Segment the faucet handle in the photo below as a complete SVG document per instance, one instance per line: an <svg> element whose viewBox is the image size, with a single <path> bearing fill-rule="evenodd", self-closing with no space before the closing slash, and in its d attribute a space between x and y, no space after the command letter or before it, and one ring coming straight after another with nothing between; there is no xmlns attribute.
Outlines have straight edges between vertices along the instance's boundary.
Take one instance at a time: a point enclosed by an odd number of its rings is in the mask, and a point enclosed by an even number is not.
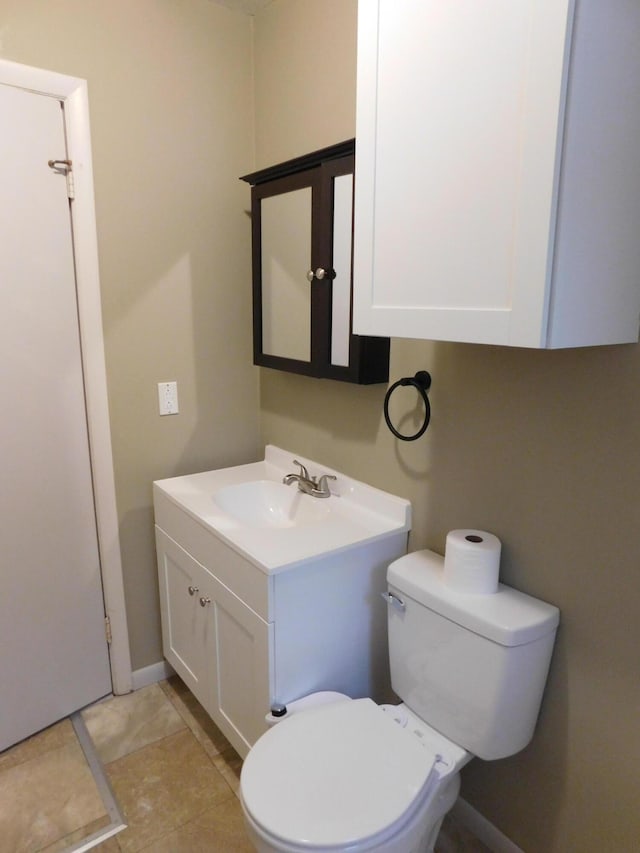
<svg viewBox="0 0 640 853"><path fill-rule="evenodd" d="M334 475L324 474L319 477L317 487L318 491L325 492L329 497L330 491L327 480L335 480L338 478Z"/></svg>
<svg viewBox="0 0 640 853"><path fill-rule="evenodd" d="M309 480L309 474L307 468L301 463L297 460L293 460L293 464L298 466L300 469L300 477L306 480Z"/></svg>

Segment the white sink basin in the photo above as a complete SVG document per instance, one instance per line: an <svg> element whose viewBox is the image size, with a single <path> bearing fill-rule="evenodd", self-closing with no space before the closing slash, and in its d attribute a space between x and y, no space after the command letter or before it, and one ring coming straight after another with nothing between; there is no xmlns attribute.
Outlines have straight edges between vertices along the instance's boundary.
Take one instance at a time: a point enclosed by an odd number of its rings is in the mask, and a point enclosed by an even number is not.
<svg viewBox="0 0 640 853"><path fill-rule="evenodd" d="M288 486L272 480L257 480L224 487L215 493L214 500L218 507L238 521L251 527L268 528L284 528L317 524L327 519L332 511L328 500L310 496L300 492L295 484Z"/></svg>
<svg viewBox="0 0 640 853"><path fill-rule="evenodd" d="M279 572L323 555L334 554L410 530L411 507L408 501L379 490L296 454L268 445L263 461L163 480L154 482L154 504L156 524L164 530L186 530L186 524L196 536L192 523L213 533L236 551L267 573ZM287 474L296 473L294 458L307 468L311 476L318 478L325 473L337 477L330 481L331 497L318 498L300 492L296 484L284 485L282 481Z"/></svg>

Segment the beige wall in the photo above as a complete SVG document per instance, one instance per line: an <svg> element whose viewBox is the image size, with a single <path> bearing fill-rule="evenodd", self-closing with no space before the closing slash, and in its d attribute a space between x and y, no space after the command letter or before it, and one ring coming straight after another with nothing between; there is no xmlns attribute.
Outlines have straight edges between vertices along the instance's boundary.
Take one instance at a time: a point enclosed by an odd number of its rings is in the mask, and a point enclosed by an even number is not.
<svg viewBox="0 0 640 853"><path fill-rule="evenodd" d="M640 346L554 352L393 340L391 351L391 379L428 369L433 374L433 422L426 436L413 444L396 442L387 430L381 413L385 387L362 388L261 370L262 437L410 499L415 509L411 548L430 547L442 551L448 529L470 526L494 531L504 541L503 581L561 607L562 623L538 730L531 746L518 756L491 764L475 760L463 773L463 795L527 853L632 853L640 837L640 766L638 746L640 617ZM256 16L256 165L264 166L354 135L356 0L277 0Z"/></svg>
<svg viewBox="0 0 640 853"><path fill-rule="evenodd" d="M335 87L330 81L351 81L355 79L356 54L354 46L354 32L356 5L352 0L295 0L276 0L256 16L255 61L255 84L256 168L262 168L354 136L355 88L351 85Z"/></svg>
<svg viewBox="0 0 640 853"><path fill-rule="evenodd" d="M253 168L251 19L204 0L0 0L0 57L85 78L89 87L103 309L110 407L126 601L134 670L162 659L150 485L154 479L258 458L257 370L251 366L250 297L250 228L246 187L237 178ZM180 415L160 418L158 414L157 381L178 380Z"/></svg>

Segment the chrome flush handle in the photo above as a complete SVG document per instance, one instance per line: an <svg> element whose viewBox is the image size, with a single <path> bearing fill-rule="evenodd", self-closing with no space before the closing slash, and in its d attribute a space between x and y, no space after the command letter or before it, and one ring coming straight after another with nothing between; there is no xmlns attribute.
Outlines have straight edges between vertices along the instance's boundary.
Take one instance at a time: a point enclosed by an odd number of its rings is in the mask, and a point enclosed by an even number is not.
<svg viewBox="0 0 640 853"><path fill-rule="evenodd" d="M386 602L400 612L404 612L406 609L406 605L403 600L394 594L390 592L384 592L380 595Z"/></svg>

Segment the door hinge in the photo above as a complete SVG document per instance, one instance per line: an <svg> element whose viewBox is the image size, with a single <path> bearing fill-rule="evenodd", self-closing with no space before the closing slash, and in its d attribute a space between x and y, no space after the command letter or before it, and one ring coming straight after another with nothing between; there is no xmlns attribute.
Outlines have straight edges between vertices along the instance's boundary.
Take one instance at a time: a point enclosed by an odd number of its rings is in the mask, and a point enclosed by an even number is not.
<svg viewBox="0 0 640 853"><path fill-rule="evenodd" d="M75 198L75 192L74 179L71 160L66 159L66 160L48 160L48 166L55 171L66 176L68 198L71 200Z"/></svg>
<svg viewBox="0 0 640 853"><path fill-rule="evenodd" d="M68 198L72 201L75 197L75 192L74 175L70 164L66 174L67 186L67 190Z"/></svg>
<svg viewBox="0 0 640 853"><path fill-rule="evenodd" d="M112 632L110 618L109 616L105 616L105 631L107 644L110 645L112 644Z"/></svg>

